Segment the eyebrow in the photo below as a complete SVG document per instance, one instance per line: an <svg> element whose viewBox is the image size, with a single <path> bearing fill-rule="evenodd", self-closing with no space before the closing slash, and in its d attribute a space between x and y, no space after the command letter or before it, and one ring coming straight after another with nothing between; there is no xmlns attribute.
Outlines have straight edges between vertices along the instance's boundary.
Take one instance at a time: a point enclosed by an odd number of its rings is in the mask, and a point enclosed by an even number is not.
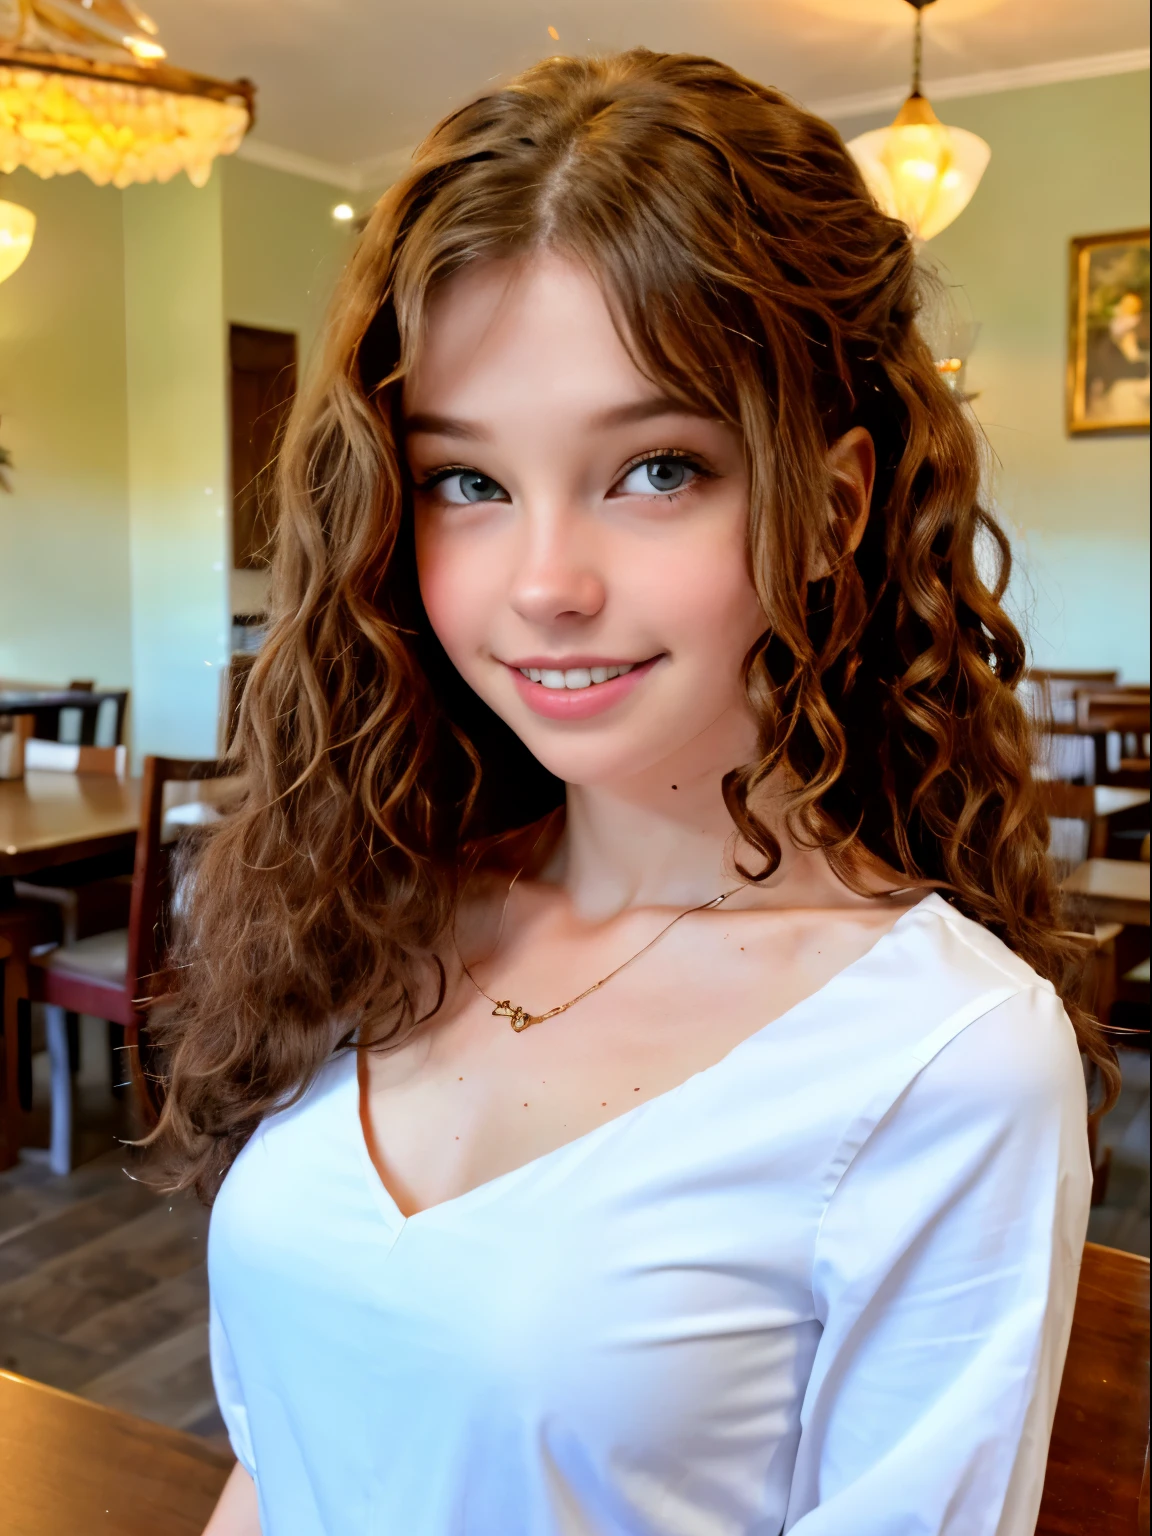
<svg viewBox="0 0 1152 1536"><path fill-rule="evenodd" d="M606 429L634 424L669 415L684 415L701 416L705 414L683 401L660 395L609 408L593 417L591 424L596 429ZM405 419L404 425L407 435L426 434L472 441L487 441L490 435L479 423L432 413L414 413Z"/></svg>
<svg viewBox="0 0 1152 1536"><path fill-rule="evenodd" d="M425 434L479 441L487 440L489 434L478 425L460 419L429 413L415 413L405 418L404 427L408 435Z"/></svg>

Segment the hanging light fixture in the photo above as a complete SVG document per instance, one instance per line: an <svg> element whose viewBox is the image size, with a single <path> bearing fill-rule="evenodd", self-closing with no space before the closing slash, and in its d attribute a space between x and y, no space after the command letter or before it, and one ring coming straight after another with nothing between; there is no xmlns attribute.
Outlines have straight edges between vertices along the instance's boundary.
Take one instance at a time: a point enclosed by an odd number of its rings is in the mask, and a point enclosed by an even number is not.
<svg viewBox="0 0 1152 1536"><path fill-rule="evenodd" d="M922 41L922 11L936 0L906 0L915 10L912 91L891 126L860 135L847 143L873 195L884 210L904 222L917 240L928 241L953 221L971 200L991 157L989 144L971 132L942 124L921 91Z"/></svg>
<svg viewBox="0 0 1152 1536"><path fill-rule="evenodd" d="M22 263L30 250L35 230L36 219L33 213L20 205L0 199L0 282L5 281Z"/></svg>
<svg viewBox="0 0 1152 1536"><path fill-rule="evenodd" d="M196 187L206 184L215 156L234 152L253 121L254 88L249 81L221 82L167 65L155 23L128 0L0 0L0 171L9 172L22 164L43 178L81 170L99 185L124 187L135 182L166 181L183 169Z"/></svg>

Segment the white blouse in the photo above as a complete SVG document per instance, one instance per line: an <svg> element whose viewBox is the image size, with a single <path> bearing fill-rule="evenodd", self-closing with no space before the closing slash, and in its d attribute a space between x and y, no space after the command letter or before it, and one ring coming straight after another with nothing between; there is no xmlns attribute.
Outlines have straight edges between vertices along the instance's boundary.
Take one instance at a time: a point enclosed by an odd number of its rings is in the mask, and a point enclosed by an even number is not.
<svg viewBox="0 0 1152 1536"><path fill-rule="evenodd" d="M1091 1195L1083 1073L1071 1027L1051 987L985 931L930 895L829 984L679 1086L514 1171L405 1220L383 1187L361 1136L355 1055L335 1056L297 1105L266 1118L230 1170L212 1214L209 1254L214 1380L235 1451L258 1485L263 1536L975 1536L1033 1536Z"/></svg>

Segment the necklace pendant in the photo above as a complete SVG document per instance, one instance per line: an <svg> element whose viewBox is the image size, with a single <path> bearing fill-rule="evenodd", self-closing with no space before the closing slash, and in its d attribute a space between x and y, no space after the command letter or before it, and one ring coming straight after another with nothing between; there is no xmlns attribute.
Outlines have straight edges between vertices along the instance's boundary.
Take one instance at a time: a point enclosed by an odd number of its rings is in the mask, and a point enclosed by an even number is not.
<svg viewBox="0 0 1152 1536"><path fill-rule="evenodd" d="M509 1000L501 1000L493 1010L493 1016L503 1016L509 1018L511 1028L517 1032L522 1032L530 1026L533 1021L532 1016L521 1006L512 1004Z"/></svg>

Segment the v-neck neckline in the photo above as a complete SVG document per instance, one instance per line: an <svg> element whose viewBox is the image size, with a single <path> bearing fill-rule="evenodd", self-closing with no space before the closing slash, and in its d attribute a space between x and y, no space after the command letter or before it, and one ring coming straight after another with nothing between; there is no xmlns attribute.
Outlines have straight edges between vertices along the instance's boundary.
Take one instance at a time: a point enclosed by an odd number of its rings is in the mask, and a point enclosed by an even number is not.
<svg viewBox="0 0 1152 1536"><path fill-rule="evenodd" d="M529 1177L562 1156L586 1149L618 1128L625 1127L648 1110L674 1099L692 1085L719 1076L733 1059L819 1001L876 959L912 916L928 909L939 916L941 907L949 913L949 906L934 890L910 907L863 952L808 995L737 1042L717 1060L685 1077L681 1082L638 1103L576 1137L487 1180L405 1216L377 1169L366 1140L363 1122L366 1089L360 1066L360 1051L350 1048L346 1065L347 1087L352 1099L350 1121L363 1170L373 1189L375 1199L396 1237L409 1226L439 1217L478 1199L493 1196L501 1186Z"/></svg>

